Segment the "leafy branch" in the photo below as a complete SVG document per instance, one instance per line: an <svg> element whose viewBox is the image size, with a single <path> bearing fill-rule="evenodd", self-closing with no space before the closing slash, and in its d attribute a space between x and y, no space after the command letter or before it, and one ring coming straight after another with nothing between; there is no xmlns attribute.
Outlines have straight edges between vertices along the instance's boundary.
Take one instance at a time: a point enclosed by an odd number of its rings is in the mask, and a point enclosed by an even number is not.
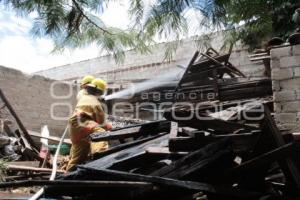
<svg viewBox="0 0 300 200"><path fill-rule="evenodd" d="M84 12L81 8L77 1L76 0L72 0L72 1L76 8L81 14L85 19L86 17L86 20L101 30L105 33L111 34L113 33L111 33L105 29L101 27L89 18Z"/></svg>

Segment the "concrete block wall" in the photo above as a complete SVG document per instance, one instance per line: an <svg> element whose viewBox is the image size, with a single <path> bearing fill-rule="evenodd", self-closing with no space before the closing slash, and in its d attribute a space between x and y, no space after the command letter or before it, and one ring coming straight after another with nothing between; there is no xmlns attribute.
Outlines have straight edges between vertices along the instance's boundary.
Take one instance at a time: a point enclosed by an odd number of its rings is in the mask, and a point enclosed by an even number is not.
<svg viewBox="0 0 300 200"><path fill-rule="evenodd" d="M66 120L72 112L74 107L77 88L75 86L36 75L27 75L17 70L12 69L0 66L0 87L4 94L7 98L17 114L27 129L40 132L42 125L48 125L52 135L59 136L63 131L66 125Z"/></svg>
<svg viewBox="0 0 300 200"><path fill-rule="evenodd" d="M167 43L162 43L152 46L152 53L146 55L142 55L131 50L126 52L124 62L120 64L116 64L113 58L109 55L83 61L62 66L60 66L37 72L35 74L41 75L52 79L61 80L76 80L87 74L91 74L105 79L109 82L113 82L127 80L149 79L158 74L159 74L167 68L167 71L177 69L176 65L180 65L187 66L193 55L198 50L197 41L191 39L187 39L182 41L170 63L165 63L164 59L167 46ZM249 77L262 77L264 73L264 66L262 62L251 62L248 57L249 53L247 48L240 45L237 45L233 50L230 59L232 63ZM214 38L212 46L217 50L221 48L222 43L221 39L223 34L217 34ZM134 70L123 71L125 69L131 69L137 66L141 66L141 67ZM147 65L153 66L146 69L142 67ZM141 68L145 71L140 71ZM122 69L122 74L120 71Z"/></svg>
<svg viewBox="0 0 300 200"><path fill-rule="evenodd" d="M281 128L296 131L300 131L300 72L300 44L295 46L289 46L280 48L276 48L271 50L271 72L273 91L274 104L275 114L275 119Z"/></svg>

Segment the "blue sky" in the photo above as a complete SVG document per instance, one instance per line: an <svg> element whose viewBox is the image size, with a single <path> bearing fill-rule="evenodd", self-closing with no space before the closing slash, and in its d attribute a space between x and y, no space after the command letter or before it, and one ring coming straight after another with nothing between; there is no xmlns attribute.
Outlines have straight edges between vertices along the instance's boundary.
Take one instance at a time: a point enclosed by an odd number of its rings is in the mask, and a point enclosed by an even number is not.
<svg viewBox="0 0 300 200"><path fill-rule="evenodd" d="M80 61L87 59L94 58L100 55L100 50L96 45L92 45L83 49L67 50L61 54L51 54L51 50L53 49L53 45L52 41L46 38L33 38L33 36L29 34L32 24L34 16L33 14L24 18L18 17L13 11L5 9L4 7L0 5L0 65L12 68L18 69L24 72L29 73L57 66ZM126 28L130 22L127 12L127 9L129 5L127 0L122 0L124 1L112 2L101 16L101 18L105 24L121 28ZM195 13L191 12L187 14L193 19L195 19ZM196 23L195 21L188 24ZM195 35L193 33L189 35Z"/></svg>

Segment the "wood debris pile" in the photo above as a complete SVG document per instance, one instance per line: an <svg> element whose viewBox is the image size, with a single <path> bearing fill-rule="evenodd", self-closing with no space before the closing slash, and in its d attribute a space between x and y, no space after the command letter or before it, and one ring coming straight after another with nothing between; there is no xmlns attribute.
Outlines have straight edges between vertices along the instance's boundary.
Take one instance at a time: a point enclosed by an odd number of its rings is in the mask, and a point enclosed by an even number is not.
<svg viewBox="0 0 300 200"><path fill-rule="evenodd" d="M6 182L11 182L23 180L48 180L51 172L49 160L49 157L42 157L40 153L40 145L37 141L33 139L33 136L40 138L42 136L34 132L26 129L21 120L4 94L0 88L0 158L0 175L1 181ZM15 197L15 195L3 192L0 196L4 198ZM50 137L49 140L55 141L58 139L54 137ZM63 173L60 169L57 173Z"/></svg>
<svg viewBox="0 0 300 200"><path fill-rule="evenodd" d="M6 97L0 88L0 155L1 153L0 159L3 159L11 161L21 160L22 161L35 161L33 160L44 161L39 156L39 147L36 143L31 137L28 130L26 129Z"/></svg>
<svg viewBox="0 0 300 200"><path fill-rule="evenodd" d="M183 100L191 104L176 105L165 110L163 120L149 122L116 128L111 131L99 134L95 133L89 136L92 141L119 141L118 145L112 146L108 149L93 155L93 159L83 165L79 165L75 171L60 175L53 181L41 180L25 180L1 183L0 187L35 186L45 186L44 197L62 199L67 196L77 199L125 199L129 200L142 199L149 199L198 200L202 199L215 200L243 200L300 199L300 144L297 140L295 134L278 129L272 116L271 81L267 79L246 81L243 74L228 62L229 55L223 56L212 50L197 59L200 53L196 53L178 84L172 89L174 102L184 102L177 96L181 93L190 93L194 91L213 92L215 96L214 100L192 98Z"/></svg>
<svg viewBox="0 0 300 200"><path fill-rule="evenodd" d="M160 103L174 100L177 102L189 102L194 103L217 100L222 101L229 101L239 99L262 97L272 95L271 79L267 77L263 78L249 78L247 77L229 61L230 53L222 55L211 47L204 53L196 52L187 67L180 79L175 81L174 80L163 82L163 86L156 87L145 91L136 93L129 101L134 103L147 102Z"/></svg>
<svg viewBox="0 0 300 200"><path fill-rule="evenodd" d="M93 199L101 196L102 199L195 199L200 198L213 199L295 199L299 194L300 181L299 166L299 160L300 143L294 140L294 135L286 133L282 135L276 126L270 112L269 101L261 100L251 100L251 106L247 105L250 101L221 103L217 105L227 108L228 113L215 113L211 111L212 107L205 105L198 110L203 119L193 118L189 120L174 119L170 113L176 112L178 116L182 117L196 111L183 108L176 108L165 112L166 120L147 123L116 130L100 135L95 134L90 137L94 141L98 141L134 138L135 139L111 148L94 156L94 160L84 165L78 166L76 171L62 175L55 182L43 182L47 185L45 197L60 198L64 195L86 199ZM242 118L236 119L237 114L245 116L249 114L252 118L261 117L254 120ZM263 112L258 111L263 107Z"/></svg>

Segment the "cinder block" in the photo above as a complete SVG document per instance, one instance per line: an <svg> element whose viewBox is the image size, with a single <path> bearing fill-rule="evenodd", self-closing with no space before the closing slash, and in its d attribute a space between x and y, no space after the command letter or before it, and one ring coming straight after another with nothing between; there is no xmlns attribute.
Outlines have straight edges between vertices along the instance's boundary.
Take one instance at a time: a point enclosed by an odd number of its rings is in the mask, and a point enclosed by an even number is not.
<svg viewBox="0 0 300 200"><path fill-rule="evenodd" d="M280 60L280 67L284 68L293 67L299 67L300 65L300 56L290 56L288 57L282 57Z"/></svg>
<svg viewBox="0 0 300 200"><path fill-rule="evenodd" d="M299 62L299 66L294 68L293 69L294 73L294 77L300 77L300 64Z"/></svg>
<svg viewBox="0 0 300 200"><path fill-rule="evenodd" d="M271 68L272 70L276 68L279 68L281 63L280 64L280 60L278 59L271 59L270 64L271 64Z"/></svg>
<svg viewBox="0 0 300 200"><path fill-rule="evenodd" d="M279 81L272 81L272 90L277 92L281 90L280 86Z"/></svg>
<svg viewBox="0 0 300 200"><path fill-rule="evenodd" d="M281 103L276 103L275 101L274 105L274 109L275 113L279 113L283 110L282 109Z"/></svg>
<svg viewBox="0 0 300 200"><path fill-rule="evenodd" d="M296 45L292 46L292 54L295 55L300 55L300 45Z"/></svg>
<svg viewBox="0 0 300 200"><path fill-rule="evenodd" d="M273 94L274 100L275 102L290 101L296 100L296 92L293 90L286 90L284 91L274 92Z"/></svg>
<svg viewBox="0 0 300 200"><path fill-rule="evenodd" d="M297 112L297 121L300 121L300 112Z"/></svg>
<svg viewBox="0 0 300 200"><path fill-rule="evenodd" d="M285 124L281 124L280 129L283 130L291 130L295 131L296 129L294 128L297 128L297 123L283 123Z"/></svg>
<svg viewBox="0 0 300 200"><path fill-rule="evenodd" d="M296 112L296 113L300 111L300 101L294 101L292 102L282 102L282 112Z"/></svg>
<svg viewBox="0 0 300 200"><path fill-rule="evenodd" d="M282 80L281 80L279 84L280 84L280 88L283 90L300 90L300 78L292 78L294 79Z"/></svg>
<svg viewBox="0 0 300 200"><path fill-rule="evenodd" d="M300 90L295 90L296 94L296 99L299 100L300 100Z"/></svg>
<svg viewBox="0 0 300 200"><path fill-rule="evenodd" d="M293 75L294 73L292 68L275 68L271 70L271 76L273 80L281 80L293 78Z"/></svg>
<svg viewBox="0 0 300 200"><path fill-rule="evenodd" d="M297 120L297 113L276 113L275 116L275 120L280 123L295 123Z"/></svg>
<svg viewBox="0 0 300 200"><path fill-rule="evenodd" d="M287 56L291 56L292 54L291 47L284 47L280 48L272 49L270 52L271 58L275 58L276 57L278 58Z"/></svg>

